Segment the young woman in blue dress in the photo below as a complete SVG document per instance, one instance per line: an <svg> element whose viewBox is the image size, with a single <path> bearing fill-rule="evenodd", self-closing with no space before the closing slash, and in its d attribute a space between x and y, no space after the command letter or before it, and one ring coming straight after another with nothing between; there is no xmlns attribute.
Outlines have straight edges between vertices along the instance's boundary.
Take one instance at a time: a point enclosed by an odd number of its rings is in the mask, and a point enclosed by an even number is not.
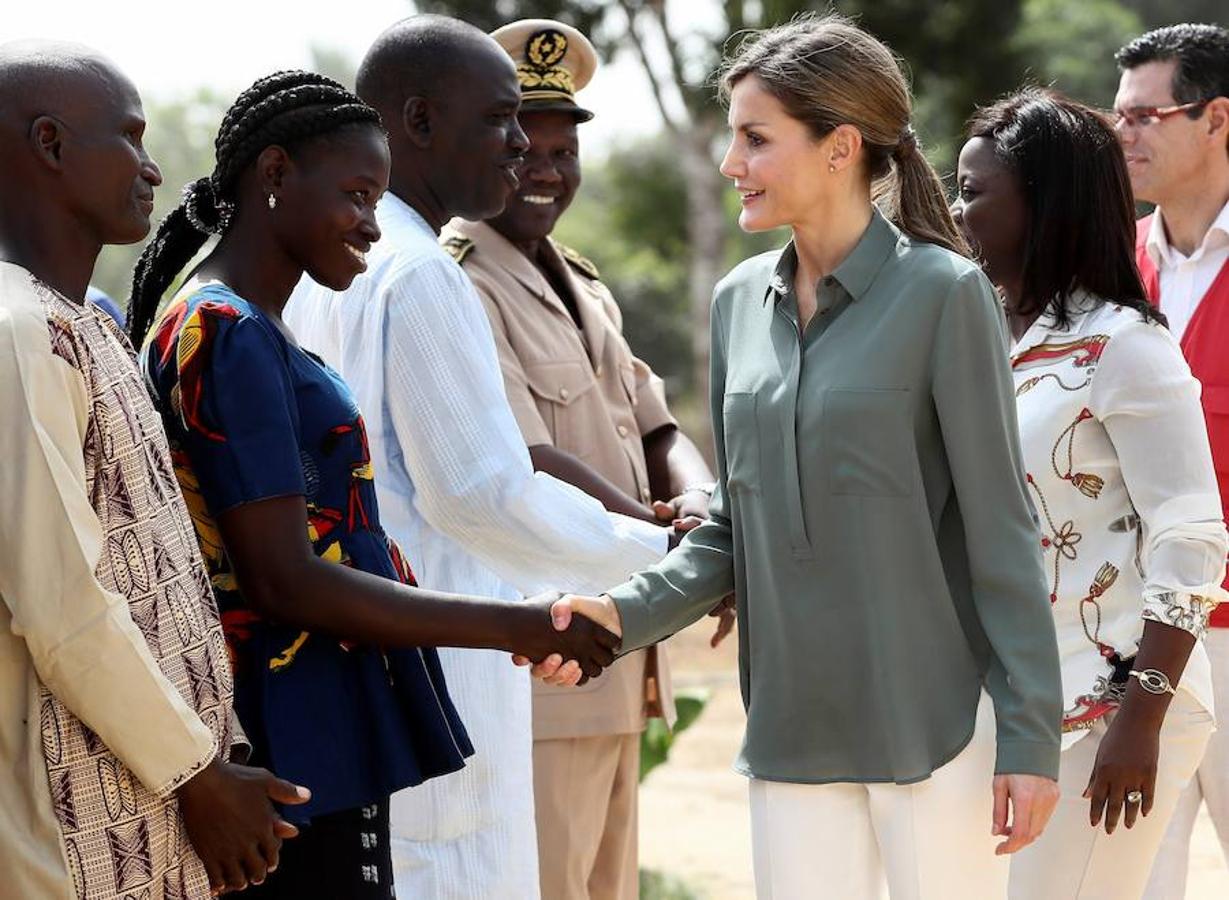
<svg viewBox="0 0 1229 900"><path fill-rule="evenodd" d="M580 661L591 676L611 661L616 638L591 624L561 635L550 624L550 596L518 603L442 594L416 588L407 562L381 529L364 422L344 381L316 357L299 348L280 316L302 274L340 291L366 268L364 253L381 236L373 212L390 179L390 155L378 114L337 83L312 73L288 71L262 78L240 96L220 124L215 172L191 185L137 263L129 312L133 342L141 346L163 293L213 232L220 238L163 311L142 354L142 364L168 430L177 476L184 489L221 611L235 679L237 713L251 743L253 758L313 791L309 803L285 810L301 827L301 836L284 849L279 870L254 892L261 897L390 897L392 888L387 799L393 792L460 768L472 750L431 646L501 648L540 660L553 653ZM242 872L212 873L214 887L241 888L250 880ZM189 613L172 627L193 627Z"/></svg>

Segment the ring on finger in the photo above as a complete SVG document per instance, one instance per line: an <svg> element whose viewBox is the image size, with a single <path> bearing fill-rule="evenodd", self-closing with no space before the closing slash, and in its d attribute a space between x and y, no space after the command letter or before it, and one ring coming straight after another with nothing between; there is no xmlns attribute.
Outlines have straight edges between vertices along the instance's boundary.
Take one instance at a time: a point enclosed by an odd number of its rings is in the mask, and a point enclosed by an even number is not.
<svg viewBox="0 0 1229 900"><path fill-rule="evenodd" d="M1138 804L1142 802L1143 794L1141 790L1132 790L1126 794L1125 800L1131 804Z"/></svg>

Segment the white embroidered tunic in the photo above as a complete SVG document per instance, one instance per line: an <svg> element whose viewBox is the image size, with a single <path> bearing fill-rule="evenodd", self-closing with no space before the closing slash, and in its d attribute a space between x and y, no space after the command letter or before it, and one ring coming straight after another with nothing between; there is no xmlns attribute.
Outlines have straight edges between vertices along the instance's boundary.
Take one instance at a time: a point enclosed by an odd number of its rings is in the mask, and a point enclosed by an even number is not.
<svg viewBox="0 0 1229 900"><path fill-rule="evenodd" d="M1068 327L1059 327L1049 313L1041 316L1012 348L1011 356L1028 484L1040 521L1062 667L1065 749L1077 741L1091 724L1117 706L1118 694L1110 683L1109 656L1133 657L1147 619L1201 636L1219 597L1228 545L1199 397L1199 387L1168 330L1145 322L1138 311L1076 295ZM1210 669L1201 641L1196 644L1180 683L1208 712L1212 710Z"/></svg>

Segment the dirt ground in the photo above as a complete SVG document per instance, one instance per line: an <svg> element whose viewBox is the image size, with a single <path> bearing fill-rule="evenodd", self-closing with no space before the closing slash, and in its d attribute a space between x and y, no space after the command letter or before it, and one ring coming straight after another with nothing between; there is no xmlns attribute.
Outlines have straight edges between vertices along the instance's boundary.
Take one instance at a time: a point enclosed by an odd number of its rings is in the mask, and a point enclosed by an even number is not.
<svg viewBox="0 0 1229 900"><path fill-rule="evenodd" d="M683 882L697 900L747 900L754 897L746 781L731 770L745 723L736 676L736 645L733 636L714 652L707 647L713 620L705 620L670 641L670 650L676 688L704 688L712 692L709 704L696 724L678 738L668 762L651 773L641 789L640 852L642 866ZM1204 813L1197 825L1193 839L1187 900L1223 900L1229 896L1229 875L1211 824Z"/></svg>

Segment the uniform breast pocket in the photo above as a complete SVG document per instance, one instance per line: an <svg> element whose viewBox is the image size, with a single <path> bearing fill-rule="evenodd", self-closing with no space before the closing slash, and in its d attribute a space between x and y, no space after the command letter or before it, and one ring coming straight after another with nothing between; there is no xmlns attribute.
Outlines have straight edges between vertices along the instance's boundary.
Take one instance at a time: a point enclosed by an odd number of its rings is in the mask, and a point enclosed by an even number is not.
<svg viewBox="0 0 1229 900"><path fill-rule="evenodd" d="M552 436L554 445L560 449L580 458L591 456L596 450L597 433L594 424L586 413L591 400L590 393L596 386L596 380L587 361L553 361L526 365L525 370L528 385L534 397L539 413Z"/></svg>
<svg viewBox="0 0 1229 900"><path fill-rule="evenodd" d="M911 421L910 392L906 389L870 388L829 389L826 396L823 414L823 442L828 449L830 489L833 494L864 496L906 496L912 493L915 464L915 441Z"/></svg>
<svg viewBox="0 0 1229 900"><path fill-rule="evenodd" d="M723 432L725 444L728 489L732 492L758 489L760 482L759 430L756 413L756 394L748 392L729 392L723 397Z"/></svg>

